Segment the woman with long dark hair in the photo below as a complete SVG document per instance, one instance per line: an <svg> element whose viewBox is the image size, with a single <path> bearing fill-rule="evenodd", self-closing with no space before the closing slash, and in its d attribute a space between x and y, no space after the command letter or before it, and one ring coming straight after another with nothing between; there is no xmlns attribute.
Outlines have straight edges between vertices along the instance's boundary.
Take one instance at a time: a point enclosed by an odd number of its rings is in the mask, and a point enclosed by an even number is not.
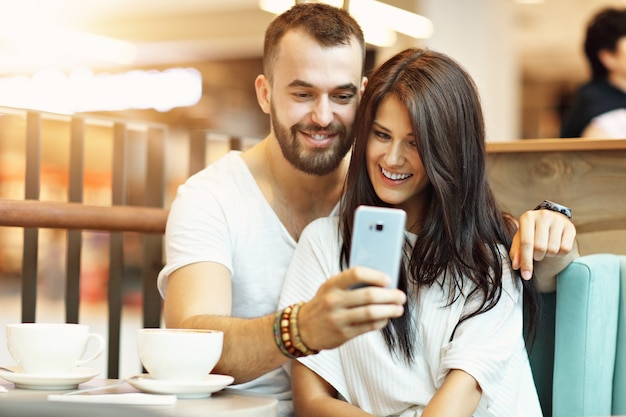
<svg viewBox="0 0 626 417"><path fill-rule="evenodd" d="M438 52L409 48L386 61L371 75L357 113L354 146L339 216L317 220L304 231L286 277L281 306L312 297L325 279L348 267L354 211L360 205L401 208L407 212L406 239L399 288L408 294L404 314L382 329L354 338L338 348L302 358L292 364L292 387L297 416L395 415L410 416L541 416L523 337L523 299L531 312L537 312L538 300L534 281L525 281L512 269L508 253L516 226L514 218L499 209L487 181L484 124L478 93L470 76L454 60Z"/></svg>

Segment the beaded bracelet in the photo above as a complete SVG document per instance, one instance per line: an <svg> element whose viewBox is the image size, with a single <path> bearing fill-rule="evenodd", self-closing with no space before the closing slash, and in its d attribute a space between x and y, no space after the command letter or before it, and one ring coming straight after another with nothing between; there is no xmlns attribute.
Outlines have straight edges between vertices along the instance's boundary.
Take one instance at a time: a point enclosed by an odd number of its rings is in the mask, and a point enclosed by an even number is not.
<svg viewBox="0 0 626 417"><path fill-rule="evenodd" d="M277 346L282 353L289 358L293 359L317 353L318 351L308 348L301 340L298 327L298 315L300 307L304 304L302 302L285 307L282 311L278 311L275 316L273 327L274 340Z"/></svg>
<svg viewBox="0 0 626 417"><path fill-rule="evenodd" d="M291 312L290 317L290 327L291 339L296 349L301 352L302 356L306 356L318 353L319 351L311 349L306 346L301 339L299 332L298 323L298 316L300 307L305 303L301 302L294 305Z"/></svg>
<svg viewBox="0 0 626 417"><path fill-rule="evenodd" d="M283 354L291 359L293 359L302 356L302 353L293 345L290 330L290 317L293 310L293 305L285 308L281 311L277 311L274 321L273 330L275 343Z"/></svg>

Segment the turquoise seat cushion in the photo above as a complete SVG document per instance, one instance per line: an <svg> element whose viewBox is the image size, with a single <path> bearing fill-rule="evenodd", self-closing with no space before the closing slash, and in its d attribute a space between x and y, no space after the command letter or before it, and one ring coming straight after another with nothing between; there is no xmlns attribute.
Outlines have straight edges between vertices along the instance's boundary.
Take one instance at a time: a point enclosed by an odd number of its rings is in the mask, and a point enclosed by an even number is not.
<svg viewBox="0 0 626 417"><path fill-rule="evenodd" d="M621 277L621 300L619 308L618 327L616 355L615 362L615 371L613 387L613 415L626 415L626 313L625 309L626 299L626 255L620 255Z"/></svg>
<svg viewBox="0 0 626 417"><path fill-rule="evenodd" d="M553 386L553 417L597 416L611 415L612 411L613 383L616 349L618 313L620 306L620 260L618 256L607 254L595 254L582 257L570 264L557 278Z"/></svg>

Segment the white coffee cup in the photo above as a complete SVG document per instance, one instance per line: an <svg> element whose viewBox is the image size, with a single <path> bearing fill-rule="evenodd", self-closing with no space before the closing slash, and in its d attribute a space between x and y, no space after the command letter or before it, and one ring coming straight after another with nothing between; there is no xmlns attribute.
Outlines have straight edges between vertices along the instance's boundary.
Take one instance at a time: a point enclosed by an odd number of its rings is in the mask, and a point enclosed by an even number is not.
<svg viewBox="0 0 626 417"><path fill-rule="evenodd" d="M7 347L11 355L26 374L51 375L66 375L75 367L91 362L103 353L105 346L105 340L101 335L89 332L89 326L82 324L60 323L19 323L19 324L6 324ZM97 344L96 352L89 357L84 358L90 340L95 340Z"/></svg>
<svg viewBox="0 0 626 417"><path fill-rule="evenodd" d="M213 369L221 356L223 344L223 332L215 330L173 329L153 328L155 329L138 329L137 346L139 359L152 378L160 380L195 381L204 379Z"/></svg>

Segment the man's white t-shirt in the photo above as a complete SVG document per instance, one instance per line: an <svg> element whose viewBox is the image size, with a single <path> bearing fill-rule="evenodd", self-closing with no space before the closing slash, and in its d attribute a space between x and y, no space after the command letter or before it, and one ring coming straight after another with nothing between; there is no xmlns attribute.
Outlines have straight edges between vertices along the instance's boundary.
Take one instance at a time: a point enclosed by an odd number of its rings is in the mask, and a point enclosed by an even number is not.
<svg viewBox="0 0 626 417"><path fill-rule="evenodd" d="M238 151L233 151L190 178L179 188L168 218L166 232L166 264L158 275L158 287L161 295L166 296L168 275L184 266L199 262L216 262L226 267L232 275L232 317L253 318L270 314L276 311L287 267L296 246L295 242L268 203ZM282 367L255 380L235 387L266 394L271 394L282 400L291 399L289 377Z"/></svg>

